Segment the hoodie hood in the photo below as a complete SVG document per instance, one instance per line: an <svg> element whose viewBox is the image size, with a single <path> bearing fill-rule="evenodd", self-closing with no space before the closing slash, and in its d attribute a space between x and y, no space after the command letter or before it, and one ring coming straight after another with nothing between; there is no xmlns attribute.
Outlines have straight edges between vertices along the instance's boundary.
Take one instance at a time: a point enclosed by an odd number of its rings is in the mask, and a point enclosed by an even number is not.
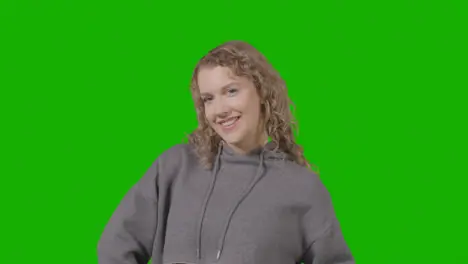
<svg viewBox="0 0 468 264"><path fill-rule="evenodd" d="M246 154L241 154L237 153L226 143L223 141L219 144L217 156L220 155L221 158L226 161L238 163L255 163L257 164L260 160L261 156L264 156L264 159L269 160L294 160L291 156L280 150L275 142L271 141L266 142L264 145L254 149Z"/></svg>

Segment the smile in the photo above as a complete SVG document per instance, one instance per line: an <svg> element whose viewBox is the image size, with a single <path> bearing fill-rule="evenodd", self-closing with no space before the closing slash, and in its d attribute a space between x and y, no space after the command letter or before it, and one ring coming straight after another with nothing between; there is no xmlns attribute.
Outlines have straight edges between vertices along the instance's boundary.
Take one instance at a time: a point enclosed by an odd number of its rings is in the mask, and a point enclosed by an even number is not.
<svg viewBox="0 0 468 264"><path fill-rule="evenodd" d="M240 118L239 116L237 117L235 117L229 118L218 123L219 124L224 128L232 128L237 122Z"/></svg>

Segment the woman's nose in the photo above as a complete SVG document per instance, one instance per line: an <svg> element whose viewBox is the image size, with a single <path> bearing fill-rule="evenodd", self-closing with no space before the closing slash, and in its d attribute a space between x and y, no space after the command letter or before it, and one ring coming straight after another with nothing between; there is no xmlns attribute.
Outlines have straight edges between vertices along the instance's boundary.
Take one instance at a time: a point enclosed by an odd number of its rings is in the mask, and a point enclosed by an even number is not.
<svg viewBox="0 0 468 264"><path fill-rule="evenodd" d="M218 100L215 102L214 113L218 116L225 116L229 113L230 109L228 105L223 102L223 100Z"/></svg>

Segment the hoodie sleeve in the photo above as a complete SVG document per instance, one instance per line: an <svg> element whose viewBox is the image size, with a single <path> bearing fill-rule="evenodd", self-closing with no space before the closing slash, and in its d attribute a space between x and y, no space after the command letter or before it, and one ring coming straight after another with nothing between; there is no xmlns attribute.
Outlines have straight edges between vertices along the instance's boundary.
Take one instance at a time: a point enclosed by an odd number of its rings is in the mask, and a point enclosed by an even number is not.
<svg viewBox="0 0 468 264"><path fill-rule="evenodd" d="M303 220L305 244L307 246L302 259L303 264L355 264L354 259L345 241L333 208L331 198L324 185L318 179L313 189L313 201L309 210L304 216Z"/></svg>
<svg viewBox="0 0 468 264"><path fill-rule="evenodd" d="M156 229L158 213L157 207L158 193L157 183L158 171L158 162L155 161L140 180L132 187L124 197L112 215L103 232L98 243L97 251L99 264L147 264L151 256L153 245L154 236Z"/></svg>

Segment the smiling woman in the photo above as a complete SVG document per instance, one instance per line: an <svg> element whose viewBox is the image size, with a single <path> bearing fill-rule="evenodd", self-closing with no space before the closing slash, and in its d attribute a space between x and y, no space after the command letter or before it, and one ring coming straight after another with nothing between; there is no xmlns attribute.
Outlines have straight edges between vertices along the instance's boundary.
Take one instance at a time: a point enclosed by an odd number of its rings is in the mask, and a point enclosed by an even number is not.
<svg viewBox="0 0 468 264"><path fill-rule="evenodd" d="M310 169L301 149L294 141L292 116L284 82L259 51L244 42L232 41L215 48L202 58L196 67L192 78L191 89L197 112L199 127L189 136L189 143L175 146L159 156L143 177L127 194L112 216L99 241L98 254L100 264L146 264L151 257L153 264L195 263L200 264L216 263L223 264L292 264L302 262L308 264L355 264L354 260L341 232L328 192L316 173Z"/></svg>
<svg viewBox="0 0 468 264"><path fill-rule="evenodd" d="M215 48L202 58L196 67L192 79L191 89L198 116L199 128L191 134L190 141L196 148L200 159L206 167L211 167L217 146L223 140L238 151L245 153L256 147L263 145L269 136L277 147L293 157L299 165L309 166L301 147L295 143L293 133L295 123L290 110L290 103L285 83L278 73L261 53L248 43L240 41L231 41ZM232 137L237 137L237 142L231 142L226 133L222 133L215 125L214 117L220 119L231 114L245 116L243 122ZM211 105L212 99L216 99L215 108ZM228 101L224 98L233 98Z"/></svg>
<svg viewBox="0 0 468 264"><path fill-rule="evenodd" d="M205 68L200 71L198 75L198 83L202 101L203 101L206 120L216 133L221 138L239 153L248 153L254 148L259 146L266 141L268 137L261 122L261 114L260 99L253 83L244 77L238 77L234 76L229 68L216 66L212 68Z"/></svg>

